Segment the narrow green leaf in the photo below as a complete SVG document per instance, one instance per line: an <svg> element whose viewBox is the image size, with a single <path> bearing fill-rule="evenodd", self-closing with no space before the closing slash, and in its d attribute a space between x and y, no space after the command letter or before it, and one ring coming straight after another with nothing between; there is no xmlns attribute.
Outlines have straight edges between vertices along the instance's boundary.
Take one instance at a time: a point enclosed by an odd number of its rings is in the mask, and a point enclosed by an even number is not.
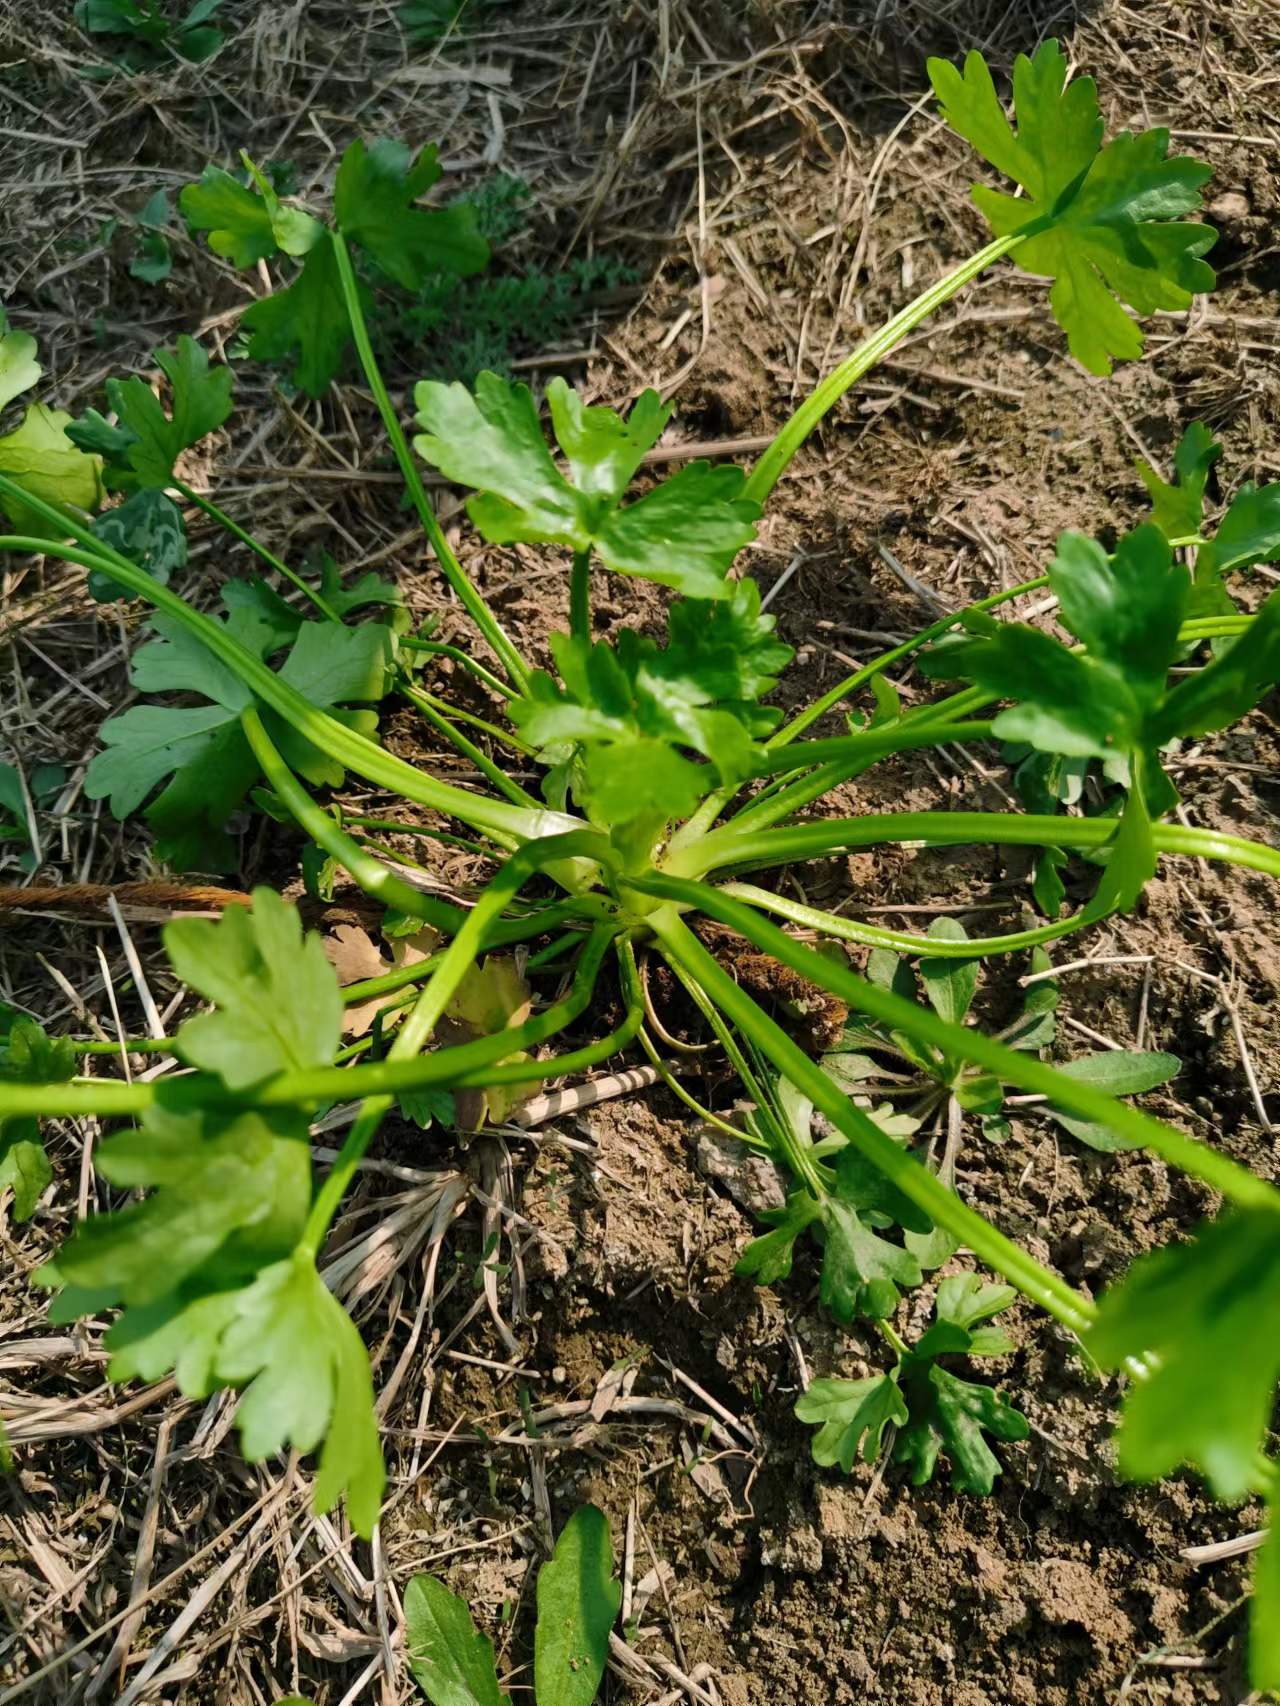
<svg viewBox="0 0 1280 1706"><path fill-rule="evenodd" d="M621 1603L621 1585L613 1578L613 1560L608 1521L598 1509L589 1505L578 1508L560 1534L552 1559L543 1567L538 1577L534 1667L535 1695L541 1706L592 1706L607 1660L610 1633Z"/></svg>
<svg viewBox="0 0 1280 1706"><path fill-rule="evenodd" d="M1178 1057L1164 1052L1103 1049L1058 1064L1057 1069L1066 1076L1091 1085L1113 1096L1133 1095L1154 1089L1170 1081L1182 1068Z"/></svg>
<svg viewBox="0 0 1280 1706"><path fill-rule="evenodd" d="M941 1018L951 1023L962 1023L970 1008L977 988L980 961L976 960L922 958L917 968L930 1004ZM940 916L931 923L928 932L929 937L949 941L967 941L967 932L958 920Z"/></svg>
<svg viewBox="0 0 1280 1706"><path fill-rule="evenodd" d="M419 1575L412 1578L404 1595L405 1637L411 1672L432 1706L509 1706L508 1697L499 1689L491 1640L477 1631L466 1603L435 1577Z"/></svg>

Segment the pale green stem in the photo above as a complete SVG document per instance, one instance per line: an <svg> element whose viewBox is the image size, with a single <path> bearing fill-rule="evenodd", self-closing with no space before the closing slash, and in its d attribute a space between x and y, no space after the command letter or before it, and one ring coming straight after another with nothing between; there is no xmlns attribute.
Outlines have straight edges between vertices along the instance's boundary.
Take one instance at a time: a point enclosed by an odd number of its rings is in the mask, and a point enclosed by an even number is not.
<svg viewBox="0 0 1280 1706"><path fill-rule="evenodd" d="M791 937L750 908L709 885L656 874L644 877L632 874L627 881L639 891L701 911L736 930L753 943L817 985L882 1024L933 1045L945 1055L983 1068L1022 1090L1046 1096L1070 1112L1103 1125L1136 1147L1149 1147L1167 1161L1198 1178L1240 1206L1280 1209L1280 1191L1226 1157L1133 1107L1055 1069L1024 1050L1011 1049L973 1029L949 1023L915 1003L875 985Z"/></svg>
<svg viewBox="0 0 1280 1706"><path fill-rule="evenodd" d="M412 502L445 577L519 690L527 688L529 673L523 659L471 581L449 545L429 499L418 468L381 375L366 326L357 282L345 240L337 230L329 232L336 258L343 295L358 355Z"/></svg>
<svg viewBox="0 0 1280 1706"><path fill-rule="evenodd" d="M212 501L175 476L171 484L189 501L244 544L264 563L292 583L329 620L336 623L342 620L319 592L272 552L261 544L228 514Z"/></svg>
<svg viewBox="0 0 1280 1706"><path fill-rule="evenodd" d="M983 957L1029 949L1066 936L1097 921L1097 915L1088 915L1087 908L1067 919L1015 933L956 941L889 930L801 904L750 884L733 882L719 885L720 891L804 927L834 938L905 954L919 954L934 958L962 958Z"/></svg>
<svg viewBox="0 0 1280 1706"><path fill-rule="evenodd" d="M746 483L743 496L762 504L808 435L836 403L865 374L887 356L918 325L988 267L1018 246L1028 233L1020 232L996 239L940 279L857 346L845 360L817 386L786 423L760 457Z"/></svg>

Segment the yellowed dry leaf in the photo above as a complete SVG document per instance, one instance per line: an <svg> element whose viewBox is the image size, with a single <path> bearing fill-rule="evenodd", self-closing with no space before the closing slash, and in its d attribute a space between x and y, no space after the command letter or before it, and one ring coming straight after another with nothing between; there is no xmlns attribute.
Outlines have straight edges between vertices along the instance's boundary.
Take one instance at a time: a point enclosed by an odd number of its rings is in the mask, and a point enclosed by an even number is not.
<svg viewBox="0 0 1280 1706"><path fill-rule="evenodd" d="M439 934L427 926L410 936L395 938L392 945L392 960L386 960L367 932L359 926L339 925L324 944L325 952L343 987L375 977L402 966L419 963L435 952L439 942ZM348 1006L344 1014L344 1035L354 1038L367 1034L379 1012L399 999L400 991ZM392 1017L395 1022L406 1009L401 1007Z"/></svg>

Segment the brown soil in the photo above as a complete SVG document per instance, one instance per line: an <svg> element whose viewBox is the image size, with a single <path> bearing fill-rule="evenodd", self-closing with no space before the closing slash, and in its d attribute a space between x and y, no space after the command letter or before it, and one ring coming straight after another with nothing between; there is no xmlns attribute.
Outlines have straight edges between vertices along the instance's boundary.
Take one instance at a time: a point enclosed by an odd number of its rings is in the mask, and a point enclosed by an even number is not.
<svg viewBox="0 0 1280 1706"><path fill-rule="evenodd" d="M103 1385L100 1328L51 1329L27 1278L100 1191L83 1163L94 1127L65 1121L52 1137L58 1190L28 1228L5 1221L0 1398L19 1461L0 1491L0 1687L75 1654L16 1698L50 1704L97 1698L251 1706L297 1690L324 1706L412 1698L400 1663L381 1664L409 1575L431 1567L470 1597L522 1699L529 1683L532 1559L580 1500L595 1499L633 1545L640 1672L609 1679L607 1700L1073 1706L1124 1700L1243 1706L1244 1561L1192 1566L1181 1551L1253 1528L1257 1512L1213 1507L1190 1477L1139 1490L1118 1483L1109 1446L1118 1392L1093 1378L1063 1334L1026 1307L1012 1313L1018 1351L998 1375L1034 1424L987 1501L861 1469L849 1479L815 1467L792 1405L806 1378L879 1366L873 1341L832 1326L806 1256L785 1285L758 1291L732 1272L769 1180L708 1148L678 1101L660 1086L512 1139L471 1143L393 1125L335 1237L356 1250L342 1285L373 1353L393 1485L376 1551L310 1516L307 1466L241 1463L225 1398L201 1406ZM101 223L239 148L294 159L300 186L321 182L355 129L446 141L472 182L495 164L530 179L536 212L521 263L605 248L645 271L638 303L593 311L565 368L609 403L674 379L679 434L695 441L759 437L856 338L979 240L966 155L920 102L925 54L983 45L999 66L1052 30L1099 80L1111 124L1167 123L1212 164L1222 288L1187 315L1156 320L1144 359L1099 382L1070 364L1038 283L999 269L928 326L842 406L777 496L749 565L766 590L790 570L774 606L800 655L781 700L801 703L937 612L1040 572L1060 527L1109 535L1141 513L1135 456L1164 465L1185 423L1204 417L1223 437L1226 482L1280 477L1276 302L1280 227L1270 95L1280 31L1272 8L1150 0L1082 5L729 3L504 8L412 82L389 9L226 4L232 47L210 68L100 85L77 77L86 48L59 8L10 9L1 83L5 300L14 321L39 333L58 402L74 407L182 329L229 340L247 285L179 237L173 281L148 294ZM1146 1105L1273 1177L1280 977L1273 890L1263 877L1183 863L1166 867L1134 915L1094 932L1088 952L1144 958L1064 978L1062 1052L1114 1042L1172 1049L1184 1071ZM321 541L344 561L396 573L416 614L441 612L447 638L466 634L396 503L376 418L353 383L312 406L242 365L235 422L200 474L284 556ZM999 1148L971 1135L959 1163L962 1193L1074 1282L1094 1291L1214 1207L1205 1192L1144 1154L1096 1156L1030 1113ZM124 660L143 613L86 601L75 570L8 562L0 627L14 669L3 738L21 762L87 763L104 710L125 704ZM806 899L915 929L943 909L983 932L1017 927L1028 877L1022 854L888 847L796 870ZM0 930L0 993L62 1028L142 1024L117 933L98 910L41 907ZM1276 838L1275 725L1262 713L1226 738L1183 754L1178 774L1189 822ZM51 817L41 883L151 880L148 839L71 794ZM882 765L830 804L845 811L1003 807L1007 778L918 757ZM563 577L533 553L483 551L462 531L465 558L505 622L535 650L562 617ZM250 821L230 888L296 880L296 844L264 819ZM152 926L172 896L121 897L158 1005L175 993ZM193 585L208 604L244 559L195 520ZM660 612L656 590L614 583L598 606L601 632ZM978 1017L996 1029L1018 1009L1012 970L990 969ZM391 725L388 744L454 777L408 714ZM428 843L440 880L462 889L479 868L468 852ZM688 1083L725 1103L712 1063ZM693 1021L656 983L677 1035Z"/></svg>

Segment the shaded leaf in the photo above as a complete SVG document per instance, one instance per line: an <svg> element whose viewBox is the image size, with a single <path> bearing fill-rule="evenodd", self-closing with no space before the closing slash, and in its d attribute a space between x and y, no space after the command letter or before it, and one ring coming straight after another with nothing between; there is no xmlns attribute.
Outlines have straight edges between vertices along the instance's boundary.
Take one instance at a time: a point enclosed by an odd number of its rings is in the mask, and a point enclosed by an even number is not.
<svg viewBox="0 0 1280 1706"><path fill-rule="evenodd" d="M350 339L350 326L332 244L325 239L308 250L301 270L287 287L249 306L240 322L251 335L247 353L256 361L292 361L292 381L311 397L321 397L339 370ZM371 299L366 288L356 281L362 311L367 313Z"/></svg>
<svg viewBox="0 0 1280 1706"><path fill-rule="evenodd" d="M122 457L136 484L161 488L171 485L178 456L224 423L231 411L232 372L226 365L210 370L207 354L193 338L182 335L173 351L162 350L155 353L155 362L170 382L170 411L168 415L151 389L140 377L107 381L107 396L119 420L119 433L132 435Z"/></svg>
<svg viewBox="0 0 1280 1706"><path fill-rule="evenodd" d="M413 205L442 175L435 144L429 145L414 158L404 144L384 137L367 146L359 137L349 145L340 164L334 190L334 219L346 237L360 244L389 276L409 290L419 290L433 274L470 275L485 269L490 248L477 229L474 208L464 201L442 209L424 210Z"/></svg>
<svg viewBox="0 0 1280 1706"><path fill-rule="evenodd" d="M130 495L123 503L96 516L91 529L96 537L145 571L160 584L167 584L174 570L185 567L188 559L187 536L181 512L168 496L155 487L146 487ZM127 596L117 582L100 570L90 570L87 584L91 596L102 603Z"/></svg>

